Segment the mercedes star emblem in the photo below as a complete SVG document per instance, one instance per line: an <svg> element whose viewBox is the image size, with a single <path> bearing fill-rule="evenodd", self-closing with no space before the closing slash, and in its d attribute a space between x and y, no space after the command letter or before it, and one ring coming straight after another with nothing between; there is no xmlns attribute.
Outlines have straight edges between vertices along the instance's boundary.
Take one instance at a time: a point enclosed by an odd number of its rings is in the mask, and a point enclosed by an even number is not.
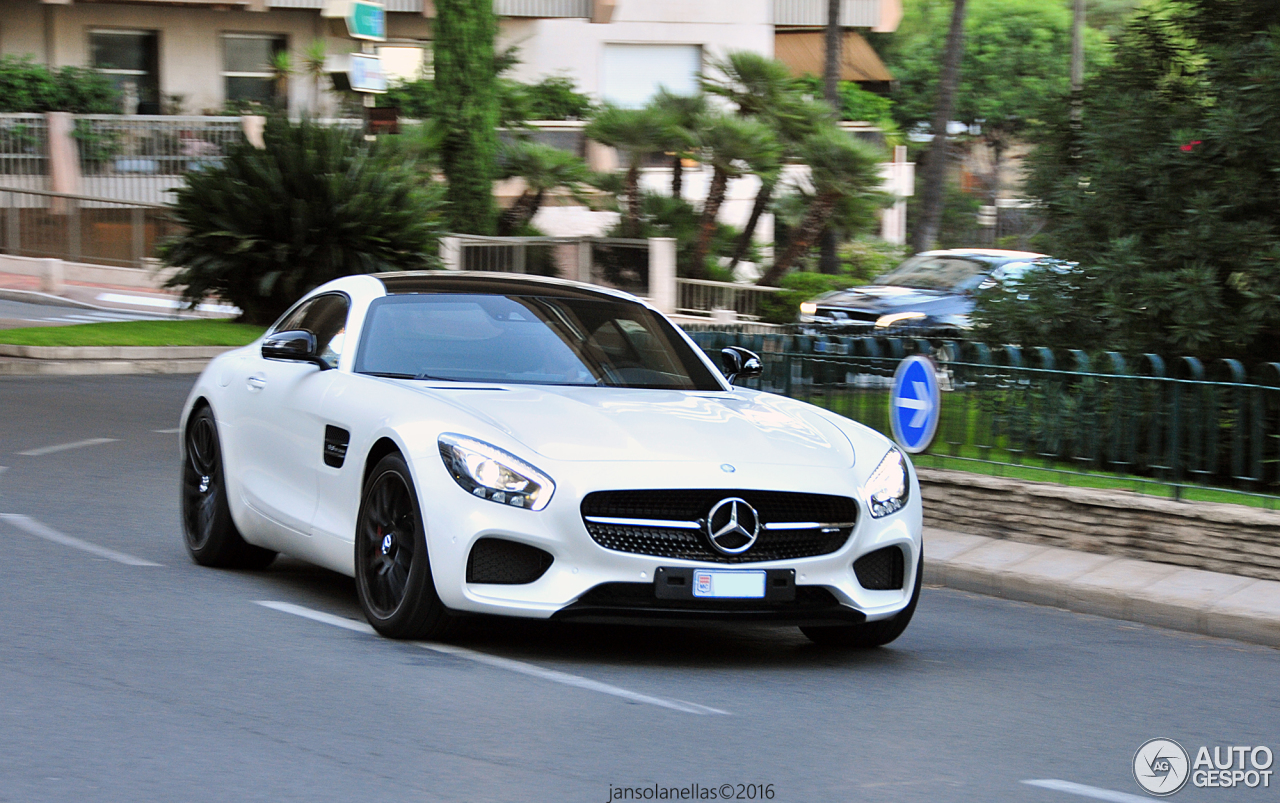
<svg viewBox="0 0 1280 803"><path fill-rule="evenodd" d="M732 555L744 552L754 545L757 539L760 527L758 515L755 509L743 499L735 497L724 498L712 508L706 519L706 531L712 546L722 553Z"/></svg>

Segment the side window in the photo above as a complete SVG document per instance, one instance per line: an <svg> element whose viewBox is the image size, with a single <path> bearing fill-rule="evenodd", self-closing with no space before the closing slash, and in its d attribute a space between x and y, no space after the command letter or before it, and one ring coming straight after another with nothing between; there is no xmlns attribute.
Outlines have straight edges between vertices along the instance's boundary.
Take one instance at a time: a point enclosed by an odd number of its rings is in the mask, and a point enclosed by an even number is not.
<svg viewBox="0 0 1280 803"><path fill-rule="evenodd" d="M336 367L345 344L345 329L349 307L349 302L345 295L330 294L317 297L308 307L303 316L300 328L313 333L316 337L318 355L332 368Z"/></svg>
<svg viewBox="0 0 1280 803"><path fill-rule="evenodd" d="M345 328L349 306L349 301L346 296L339 294L326 294L312 299L295 309L275 327L273 331L306 330L316 336L318 355L332 368L336 367L345 344Z"/></svg>

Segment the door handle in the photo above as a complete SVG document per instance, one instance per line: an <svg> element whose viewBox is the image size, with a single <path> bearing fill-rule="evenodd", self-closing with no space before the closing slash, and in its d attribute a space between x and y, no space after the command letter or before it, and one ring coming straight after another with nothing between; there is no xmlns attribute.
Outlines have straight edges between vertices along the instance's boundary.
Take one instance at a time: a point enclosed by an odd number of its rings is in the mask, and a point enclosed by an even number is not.
<svg viewBox="0 0 1280 803"><path fill-rule="evenodd" d="M248 376L247 385L250 391L258 391L264 388L267 385L265 376L260 374Z"/></svg>

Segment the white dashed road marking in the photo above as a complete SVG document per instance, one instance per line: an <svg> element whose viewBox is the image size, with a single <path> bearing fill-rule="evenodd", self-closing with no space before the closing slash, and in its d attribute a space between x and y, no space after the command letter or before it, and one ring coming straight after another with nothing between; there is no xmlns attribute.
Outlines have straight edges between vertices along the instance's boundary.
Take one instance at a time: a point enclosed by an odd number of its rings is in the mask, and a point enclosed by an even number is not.
<svg viewBox="0 0 1280 803"><path fill-rule="evenodd" d="M162 565L90 543L55 530L28 516L16 514L0 514L0 519L29 534L52 542L82 550L106 559L132 566L158 566Z"/></svg>
<svg viewBox="0 0 1280 803"><path fill-rule="evenodd" d="M1109 801L1113 803L1150 803L1152 798L1055 779L1042 779L1038 780L1025 780L1021 782L1029 785L1098 800Z"/></svg>
<svg viewBox="0 0 1280 803"><path fill-rule="evenodd" d="M63 451L107 443L114 442L118 439L110 438L94 438L70 443L48 446L20 452L18 454L22 456L28 456L32 457L41 456Z"/></svg>
<svg viewBox="0 0 1280 803"><path fill-rule="evenodd" d="M427 650L545 680L638 702L696 715L729 715L730 712L686 701L654 697L556 670L547 669L531 664L450 645L428 642L413 642L418 646ZM337 616L285 602L259 601L262 606L356 632L372 634L376 631L366 623Z"/></svg>
<svg viewBox="0 0 1280 803"><path fill-rule="evenodd" d="M169 429L162 429L152 430L152 432L162 434L176 434L180 432L180 428L173 428Z"/></svg>

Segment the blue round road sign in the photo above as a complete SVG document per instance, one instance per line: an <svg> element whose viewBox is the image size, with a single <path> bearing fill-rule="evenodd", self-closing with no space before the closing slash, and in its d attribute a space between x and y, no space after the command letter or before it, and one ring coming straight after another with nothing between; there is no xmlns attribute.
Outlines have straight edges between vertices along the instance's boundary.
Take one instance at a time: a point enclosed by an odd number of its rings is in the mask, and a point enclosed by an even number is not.
<svg viewBox="0 0 1280 803"><path fill-rule="evenodd" d="M890 418L892 431L895 441L909 453L919 453L928 448L935 434L940 416L940 393L935 369L931 359L921 355L914 355L902 361L895 373L890 396Z"/></svg>

